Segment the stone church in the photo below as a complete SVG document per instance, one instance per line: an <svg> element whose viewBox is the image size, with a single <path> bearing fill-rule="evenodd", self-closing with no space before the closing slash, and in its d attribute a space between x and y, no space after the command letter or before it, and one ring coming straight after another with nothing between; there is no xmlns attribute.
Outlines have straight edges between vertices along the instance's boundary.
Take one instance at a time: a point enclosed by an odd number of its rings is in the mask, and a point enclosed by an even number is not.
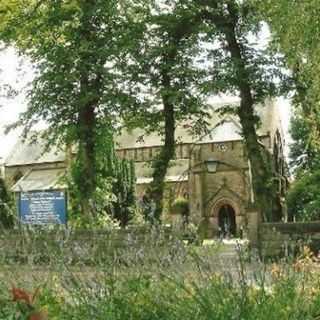
<svg viewBox="0 0 320 320"><path fill-rule="evenodd" d="M170 204L178 197L184 197L189 201L190 220L197 225L205 226L209 236L213 236L222 231L235 235L247 228L254 201L254 195L252 190L250 164L248 160L241 133L241 126L236 116L230 115L220 115L216 110L223 105L216 104L212 107L207 134L200 137L192 136L188 123L183 124L176 128L176 152L166 176L166 214L170 216ZM66 169L66 158L65 153L54 148L45 154L41 142L35 144L19 141L5 161L5 177L13 191L48 190L56 187L57 182ZM121 136L116 137L117 152L120 157L134 160L136 169L136 191L138 199L142 197L147 186L152 180L152 171L150 164L159 151L163 143L161 137L155 133L146 135L141 129L136 129L129 132L123 132ZM275 178L278 182L278 191L280 196L284 194L287 187L286 170L284 155L284 141L279 114L278 107L273 101L268 101L263 105L255 107L262 123L257 130L261 143L269 153Z"/></svg>

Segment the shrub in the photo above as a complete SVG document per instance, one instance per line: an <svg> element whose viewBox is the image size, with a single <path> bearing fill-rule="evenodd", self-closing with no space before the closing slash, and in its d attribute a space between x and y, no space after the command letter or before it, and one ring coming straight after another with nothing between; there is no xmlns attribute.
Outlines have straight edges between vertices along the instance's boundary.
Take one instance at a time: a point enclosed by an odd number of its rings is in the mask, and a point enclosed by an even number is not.
<svg viewBox="0 0 320 320"><path fill-rule="evenodd" d="M0 225L4 227L5 228L12 228L14 225L14 207L11 195L10 194L3 178L1 176L0 179Z"/></svg>
<svg viewBox="0 0 320 320"><path fill-rule="evenodd" d="M290 217L294 217L300 221L305 221L320 220L320 195L319 191L320 187L320 170L313 173L307 173L296 181L294 183L289 191L287 198L288 206L288 212Z"/></svg>
<svg viewBox="0 0 320 320"><path fill-rule="evenodd" d="M171 207L173 215L174 214L178 214L185 217L189 216L189 204L188 200L182 197L178 197L174 202L173 201L172 208Z"/></svg>

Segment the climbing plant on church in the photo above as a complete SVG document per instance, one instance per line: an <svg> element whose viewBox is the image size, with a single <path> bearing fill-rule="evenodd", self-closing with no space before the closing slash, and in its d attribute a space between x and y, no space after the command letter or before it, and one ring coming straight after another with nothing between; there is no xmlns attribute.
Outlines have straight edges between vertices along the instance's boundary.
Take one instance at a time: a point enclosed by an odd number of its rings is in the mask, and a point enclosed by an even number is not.
<svg viewBox="0 0 320 320"><path fill-rule="evenodd" d="M93 199L89 204L91 206L90 210L94 213L93 217L84 216L80 214L81 209L79 205L82 194L81 190L78 186L83 179L82 174L82 170L78 170L78 164L75 160L71 166L69 172L68 179L71 208L72 214L71 213L72 224L81 227L91 227L96 226L101 227L105 227L109 224L115 225L115 221L121 227L126 227L133 218L136 211L135 185L136 181L134 163L130 160L122 159L117 156L111 132L107 129L99 131L96 139L101 139L99 143L100 148L97 153L97 185Z"/></svg>
<svg viewBox="0 0 320 320"><path fill-rule="evenodd" d="M131 160L122 159L118 157L115 151L114 144L113 142L107 144L107 149L102 155L100 168L101 172L100 177L100 181L102 184L109 180L110 182L110 190L112 195L113 195L106 207L106 211L111 217L119 222L121 227L124 227L128 225L132 219L136 211L136 207L135 186L136 182L134 162Z"/></svg>
<svg viewBox="0 0 320 320"><path fill-rule="evenodd" d="M130 161L123 159L114 158L113 171L112 177L113 177L112 187L112 191L115 196L115 200L112 203L110 210L111 216L115 219L120 222L120 226L124 227L128 225L133 218L136 211L135 185L136 181L135 176L134 165L133 161Z"/></svg>

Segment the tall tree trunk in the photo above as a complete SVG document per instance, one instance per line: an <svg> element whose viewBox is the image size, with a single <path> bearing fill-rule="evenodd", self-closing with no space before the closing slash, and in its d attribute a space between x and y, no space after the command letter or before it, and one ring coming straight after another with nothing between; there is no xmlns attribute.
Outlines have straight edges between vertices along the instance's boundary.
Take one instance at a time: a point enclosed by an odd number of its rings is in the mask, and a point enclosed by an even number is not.
<svg viewBox="0 0 320 320"><path fill-rule="evenodd" d="M154 218L159 221L163 210L163 203L165 184L165 178L171 161L174 157L175 153L175 124L176 114L175 107L178 109L175 101L181 90L178 85L174 83L174 79L179 77L177 74L177 65L181 68L187 68L187 65L181 64L183 52L185 49L183 41L193 34L202 20L197 16L192 16L189 11L185 16L181 15L181 7L177 6L179 14L173 14L171 18L166 17L166 22L160 19L163 29L167 32L163 32L164 36L163 41L164 47L159 46L159 51L162 52L162 63L160 69L161 95L163 107L164 131L164 144L160 152L153 165L153 180L148 189L149 196L155 203L155 207ZM172 20L173 16L175 21Z"/></svg>
<svg viewBox="0 0 320 320"><path fill-rule="evenodd" d="M91 204L96 188L96 149L95 143L96 137L95 133L96 127L95 105L89 104L84 106L82 110L79 111L79 147L77 160L78 164L78 171L79 179L78 188L80 193L79 196L80 205L83 216L93 216L94 214Z"/></svg>
<svg viewBox="0 0 320 320"><path fill-rule="evenodd" d="M97 141L96 132L97 128L96 109L102 88L101 75L101 71L96 67L100 66L102 68L105 62L100 60L94 56L92 58L92 52L84 46L84 50L80 54L80 59L82 63L80 66L80 101L83 101L83 104L79 106L78 121L78 144L79 148L77 156L77 162L76 166L78 171L77 188L80 193L78 199L83 217L94 217L95 213L93 200L97 185ZM81 21L81 38L85 44L94 42L96 30L93 20L96 4L95 0L81 0L79 4L83 14Z"/></svg>
<svg viewBox="0 0 320 320"><path fill-rule="evenodd" d="M247 151L249 160L251 164L252 175L252 179L255 195L255 200L256 204L264 215L264 220L273 220L272 199L272 173L266 159L264 147L260 145L256 130L257 121L254 112L254 101L252 95L251 88L249 80L249 76L246 70L245 60L241 53L241 48L236 38L235 31L235 26L232 28L226 29L226 38L228 45L228 49L234 61L234 65L240 93L240 107L238 110L238 114L242 128L242 133L244 137L245 144Z"/></svg>
<svg viewBox="0 0 320 320"><path fill-rule="evenodd" d="M175 150L175 117L174 106L171 102L170 95L171 89L170 78L166 69L162 74L162 80L163 90L162 99L163 103L164 125L164 145L161 149L160 153L153 166L154 169L153 174L153 180L151 184L149 189L149 193L151 198L155 203L154 219L159 220L161 216L163 209L163 203L165 184L165 179L166 175L170 162L170 160L174 158Z"/></svg>

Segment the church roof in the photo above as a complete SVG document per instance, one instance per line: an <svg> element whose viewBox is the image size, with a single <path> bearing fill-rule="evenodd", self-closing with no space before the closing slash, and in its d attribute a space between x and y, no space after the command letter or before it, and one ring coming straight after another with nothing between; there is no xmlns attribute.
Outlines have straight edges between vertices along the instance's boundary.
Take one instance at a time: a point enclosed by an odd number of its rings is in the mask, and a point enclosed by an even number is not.
<svg viewBox="0 0 320 320"><path fill-rule="evenodd" d="M11 189L14 192L20 192L39 191L50 190L65 189L66 186L60 181L63 176L65 172L65 169L54 169L35 169L31 170L22 177Z"/></svg>
<svg viewBox="0 0 320 320"><path fill-rule="evenodd" d="M48 169L33 169L29 171L15 184L11 187L11 191L16 192L45 191L52 190L65 189L66 187L65 183L61 180L65 173L65 168L56 169L50 168ZM188 181L188 177L189 161L185 159L181 159L177 160L171 160L169 166L165 179L166 182L181 182ZM150 163L146 162L137 162L135 165L135 171L137 179L137 184L147 184L151 183L153 179L152 176L153 170Z"/></svg>
<svg viewBox="0 0 320 320"><path fill-rule="evenodd" d="M190 131L190 123L186 122L176 128L176 140L181 143L206 143L230 141L241 140L241 126L236 115L220 115L215 111L226 103L213 104L210 114L212 116L208 119L209 125L209 133L199 138L192 135ZM28 140L24 140L20 139L13 148L11 152L5 161L5 167L33 164L50 163L62 162L65 161L65 152L53 146L49 151L45 151L45 141L39 138L37 142L33 143ZM145 134L144 130L139 128L131 131L123 131L121 135L115 138L117 149L128 149L145 147L160 146L163 144L163 138L157 133ZM258 135L263 136L269 134L274 135L277 129L281 130L281 126L279 118L279 113L275 104L268 100L264 105L260 105L256 107L257 112L261 119L261 126L257 129ZM227 103L237 108L238 103Z"/></svg>
<svg viewBox="0 0 320 320"><path fill-rule="evenodd" d="M13 148L8 156L5 160L5 166L15 166L33 164L61 162L65 161L65 153L60 150L54 146L47 151L45 149L45 141L39 137L36 142L32 142L30 138L25 139L19 139Z"/></svg>
<svg viewBox="0 0 320 320"><path fill-rule="evenodd" d="M166 182L180 182L187 181L188 179L189 160L185 159L180 159L176 160L171 160L169 166L165 179ZM153 178L152 179L153 169L150 163L146 162L135 162L135 172L137 179L137 184L147 184L152 182Z"/></svg>
<svg viewBox="0 0 320 320"><path fill-rule="evenodd" d="M199 138L192 135L189 124L186 122L176 128L176 140L182 143L208 143L230 141L241 140L241 126L238 117L235 115L220 115L217 110L227 104L218 103L220 104L214 104L209 112L211 117L207 120L209 124L208 127L209 133ZM138 128L128 131L123 131L122 134L115 139L119 149L128 149L145 147L160 146L163 144L162 137L156 132L146 135L143 129ZM272 134L281 127L280 120L277 109L277 106L272 101L268 101L264 104L258 105L255 109L261 120L261 124L257 130L258 135L261 136ZM229 106L233 106L235 108L239 105L237 102L228 103Z"/></svg>

